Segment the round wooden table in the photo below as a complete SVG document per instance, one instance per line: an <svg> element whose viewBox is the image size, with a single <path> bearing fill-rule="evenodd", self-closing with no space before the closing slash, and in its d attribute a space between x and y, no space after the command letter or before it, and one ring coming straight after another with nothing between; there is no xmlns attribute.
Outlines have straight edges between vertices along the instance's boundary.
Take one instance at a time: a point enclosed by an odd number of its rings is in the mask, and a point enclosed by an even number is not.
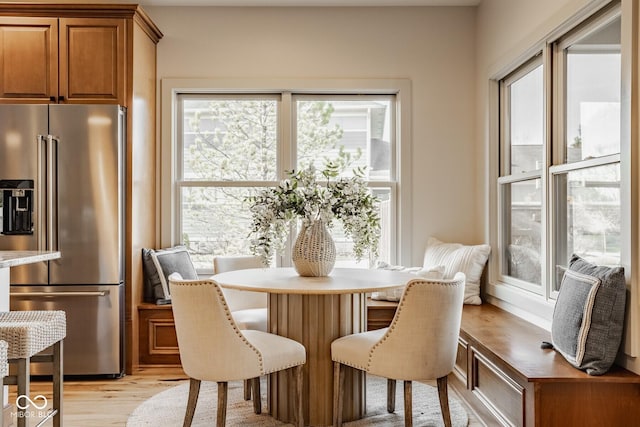
<svg viewBox="0 0 640 427"><path fill-rule="evenodd" d="M268 326L269 332L294 339L305 346L307 353L307 362L304 368L304 408L305 424L313 426L326 426L332 424L333 375L333 364L331 358L331 344L336 338L366 330L366 293L402 286L417 276L396 271L341 268L335 268L328 277L301 277L291 268L258 268L221 273L211 277L223 287L247 291L268 292ZM284 422L293 422L293 396L294 388L285 371L270 375L268 389L268 410L273 417ZM362 418L365 413L365 375L360 371L348 369L345 378L345 387L343 420L348 421Z"/></svg>

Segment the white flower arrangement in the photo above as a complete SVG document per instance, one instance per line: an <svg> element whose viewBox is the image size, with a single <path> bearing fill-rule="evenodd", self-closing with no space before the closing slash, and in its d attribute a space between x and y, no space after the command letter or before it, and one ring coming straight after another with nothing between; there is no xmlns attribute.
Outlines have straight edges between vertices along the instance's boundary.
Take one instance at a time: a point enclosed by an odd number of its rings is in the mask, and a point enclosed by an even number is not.
<svg viewBox="0 0 640 427"><path fill-rule="evenodd" d="M282 181L278 186L261 190L255 195L247 198L252 216L252 225L250 246L253 253L262 257L267 264L275 252L283 248L292 221L301 219L303 227L311 225L315 221L322 221L330 228L334 219L341 221L346 235L353 240L353 252L357 260L362 259L367 248L371 257L377 256L380 233L379 200L369 189L363 179L364 173L361 168L354 169L352 178L337 178L339 167L330 162L320 174L326 180L322 185L318 180L318 173L313 165L299 171L289 173L289 178Z"/></svg>

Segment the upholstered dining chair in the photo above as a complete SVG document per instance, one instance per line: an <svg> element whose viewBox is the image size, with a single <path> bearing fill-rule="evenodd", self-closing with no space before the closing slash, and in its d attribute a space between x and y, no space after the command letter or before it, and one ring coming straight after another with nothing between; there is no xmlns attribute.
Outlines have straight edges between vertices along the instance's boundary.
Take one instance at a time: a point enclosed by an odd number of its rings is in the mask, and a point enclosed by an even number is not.
<svg viewBox="0 0 640 427"><path fill-rule="evenodd" d="M333 407L334 426L342 426L342 402L345 365L388 380L387 397L387 408L389 412L395 412L395 396L396 380L403 380L404 386L405 427L412 426L412 381L422 381L436 379L441 410L445 426L451 426L451 422L448 401L447 375L452 372L456 358L464 295L465 277L464 273L457 273L452 280L437 280L418 278L409 281L399 302L397 311L389 327L377 330L345 336L337 339L331 344L331 356L334 363L334 398Z"/></svg>
<svg viewBox="0 0 640 427"><path fill-rule="evenodd" d="M201 381L216 381L218 386L217 427L225 426L226 414L228 381L252 379L253 392L258 398L253 400L255 413L261 413L260 387L259 376L287 369L292 369L295 377L297 396L295 404L296 426L303 426L302 387L302 367L306 362L306 352L304 346L293 340L273 334L254 330L240 330L233 319L220 286L214 280L184 280L176 273L169 276L170 291L172 296L172 305L179 350L183 370L190 378L190 386L187 406L183 426L189 427L192 422L197 402Z"/></svg>
<svg viewBox="0 0 640 427"><path fill-rule="evenodd" d="M222 289L226 300L232 315L237 325L241 329L249 329L267 332L267 293L243 291L232 289ZM214 256L213 260L214 274L230 271L265 267L260 257L256 256ZM244 400L251 400L251 381L247 380L244 384Z"/></svg>
<svg viewBox="0 0 640 427"><path fill-rule="evenodd" d="M225 298L236 323L240 329L252 329L267 332L267 293L243 291L231 289L223 289ZM213 257L214 274L230 271L254 268L260 268L265 267L260 257L256 256L217 256Z"/></svg>

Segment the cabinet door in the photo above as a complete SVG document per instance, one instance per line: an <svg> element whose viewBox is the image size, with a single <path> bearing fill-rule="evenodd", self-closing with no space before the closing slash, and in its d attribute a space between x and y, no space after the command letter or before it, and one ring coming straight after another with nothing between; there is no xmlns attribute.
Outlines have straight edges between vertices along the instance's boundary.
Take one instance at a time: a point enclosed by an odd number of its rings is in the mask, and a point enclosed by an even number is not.
<svg viewBox="0 0 640 427"><path fill-rule="evenodd" d="M0 17L0 102L25 102L48 103L52 96L54 101L58 93L58 20L54 18L28 18Z"/></svg>
<svg viewBox="0 0 640 427"><path fill-rule="evenodd" d="M69 103L108 103L125 105L125 68L126 64L125 51L126 23L125 19L73 18L61 18L59 22L60 28L60 82L59 101Z"/></svg>

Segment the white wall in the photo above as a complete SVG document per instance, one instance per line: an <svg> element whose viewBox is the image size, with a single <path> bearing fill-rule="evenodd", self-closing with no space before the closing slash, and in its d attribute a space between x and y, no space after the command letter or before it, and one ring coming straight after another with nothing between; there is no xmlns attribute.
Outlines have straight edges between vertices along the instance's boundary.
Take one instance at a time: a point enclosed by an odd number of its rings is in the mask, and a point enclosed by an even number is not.
<svg viewBox="0 0 640 427"><path fill-rule="evenodd" d="M359 78L410 79L412 88L412 217L411 232L414 241L404 247L403 263L420 265L427 237L432 234L444 240L474 243L483 240L478 226L478 194L474 191L477 178L475 152L475 8L463 7L441 8L221 8L145 7L148 13L165 35L158 45L158 78L269 78L354 79Z"/></svg>

